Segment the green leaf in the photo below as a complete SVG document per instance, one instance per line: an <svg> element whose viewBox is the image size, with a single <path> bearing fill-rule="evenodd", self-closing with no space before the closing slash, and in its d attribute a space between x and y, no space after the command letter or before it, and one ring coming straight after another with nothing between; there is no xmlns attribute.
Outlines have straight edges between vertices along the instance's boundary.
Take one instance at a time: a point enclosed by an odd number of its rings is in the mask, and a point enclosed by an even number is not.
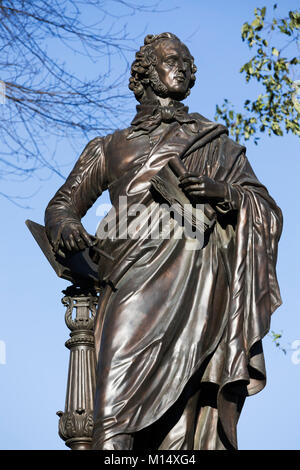
<svg viewBox="0 0 300 470"><path fill-rule="evenodd" d="M242 34L248 32L250 28L249 24L248 23L244 23L241 29Z"/></svg>
<svg viewBox="0 0 300 470"><path fill-rule="evenodd" d="M274 46L272 49L272 54L276 56L279 56L279 52Z"/></svg>
<svg viewBox="0 0 300 470"><path fill-rule="evenodd" d="M261 24L260 21L259 17L258 19L257 17L256 19L252 21L251 26L253 26L255 28Z"/></svg>

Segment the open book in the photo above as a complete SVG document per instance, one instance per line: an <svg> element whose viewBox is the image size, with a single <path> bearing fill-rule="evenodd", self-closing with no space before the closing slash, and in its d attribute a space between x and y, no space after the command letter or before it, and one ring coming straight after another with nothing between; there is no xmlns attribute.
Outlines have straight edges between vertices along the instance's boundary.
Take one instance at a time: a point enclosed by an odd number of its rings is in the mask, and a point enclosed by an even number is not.
<svg viewBox="0 0 300 470"><path fill-rule="evenodd" d="M81 286L88 284L99 287L98 267L92 260L90 256L90 248L68 255L66 258L62 258L55 253L48 239L44 226L30 220L26 220L26 224L28 228L58 277L71 281L73 284Z"/></svg>

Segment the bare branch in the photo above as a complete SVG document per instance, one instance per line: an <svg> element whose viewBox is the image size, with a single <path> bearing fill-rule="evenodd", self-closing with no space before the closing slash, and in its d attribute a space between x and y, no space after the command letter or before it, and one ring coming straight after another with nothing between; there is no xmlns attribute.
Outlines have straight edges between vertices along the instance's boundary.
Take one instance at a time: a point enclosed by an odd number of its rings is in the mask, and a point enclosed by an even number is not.
<svg viewBox="0 0 300 470"><path fill-rule="evenodd" d="M100 135L114 131L122 122L132 98L127 87L127 81L130 53L132 59L139 36L130 34L126 24L126 18L140 12L156 11L160 1L145 0L145 5L132 0L88 0L72 2L68 0L1 0L0 5L0 78L4 91L4 104L0 106L0 136L2 144L0 152L0 179L7 179L13 176L21 180L35 177L45 168L63 178L63 174L48 149L47 141L51 135L62 139L66 135L75 137ZM74 66L77 57L81 57L84 62L102 71L92 78L85 77L85 70L78 70ZM119 74L114 71L117 58ZM120 59L124 68L120 71ZM63 62L63 57L67 57L67 63ZM15 198L11 196L6 197L10 200Z"/></svg>

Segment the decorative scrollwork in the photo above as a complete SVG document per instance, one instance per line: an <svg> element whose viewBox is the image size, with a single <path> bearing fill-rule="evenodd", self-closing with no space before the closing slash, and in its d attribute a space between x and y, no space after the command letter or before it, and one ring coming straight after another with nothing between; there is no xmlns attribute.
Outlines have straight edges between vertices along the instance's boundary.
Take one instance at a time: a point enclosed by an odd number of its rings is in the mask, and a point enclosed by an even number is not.
<svg viewBox="0 0 300 470"><path fill-rule="evenodd" d="M70 411L66 412L58 411L57 414L60 418L59 423L59 434L61 438L65 441L69 439L79 437L77 438L86 437L92 437L94 424L93 415L92 411L78 410L74 411Z"/></svg>
<svg viewBox="0 0 300 470"><path fill-rule="evenodd" d="M66 324L71 331L78 330L93 330L94 320L96 312L96 308L98 301L97 296L93 295L89 295L85 291L81 293L80 291L73 295L67 295L63 297L62 302L67 308L65 316L65 320ZM75 308L76 314L74 320L72 316Z"/></svg>

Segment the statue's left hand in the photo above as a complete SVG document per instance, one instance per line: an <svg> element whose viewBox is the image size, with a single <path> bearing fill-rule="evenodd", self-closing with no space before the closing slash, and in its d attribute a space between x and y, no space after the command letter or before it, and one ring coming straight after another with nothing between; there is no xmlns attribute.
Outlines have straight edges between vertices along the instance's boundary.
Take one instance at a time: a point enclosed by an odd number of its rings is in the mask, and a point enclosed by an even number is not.
<svg viewBox="0 0 300 470"><path fill-rule="evenodd" d="M212 199L216 202L220 200L224 200L227 196L227 186L222 182L218 182L206 176L200 176L196 173L187 173L179 178L180 182L180 186L187 195L189 197L195 201L203 199Z"/></svg>

